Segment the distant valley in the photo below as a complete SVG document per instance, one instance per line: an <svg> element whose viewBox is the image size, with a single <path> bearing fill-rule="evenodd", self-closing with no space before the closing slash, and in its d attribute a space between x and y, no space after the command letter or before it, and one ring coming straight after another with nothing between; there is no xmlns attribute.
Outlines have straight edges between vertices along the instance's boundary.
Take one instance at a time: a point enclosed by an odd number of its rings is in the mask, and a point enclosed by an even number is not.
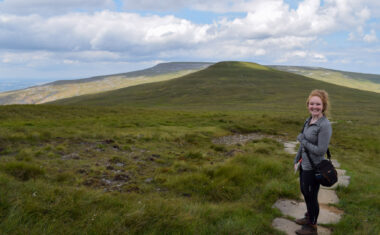
<svg viewBox="0 0 380 235"><path fill-rule="evenodd" d="M109 75L73 80L63 80L13 91L4 92L0 93L0 105L11 104L39 104L76 96L98 93L127 87L141 84L168 80L198 71L212 65L212 63L192 62L175 62L171 63L162 63L148 69L118 74Z"/></svg>

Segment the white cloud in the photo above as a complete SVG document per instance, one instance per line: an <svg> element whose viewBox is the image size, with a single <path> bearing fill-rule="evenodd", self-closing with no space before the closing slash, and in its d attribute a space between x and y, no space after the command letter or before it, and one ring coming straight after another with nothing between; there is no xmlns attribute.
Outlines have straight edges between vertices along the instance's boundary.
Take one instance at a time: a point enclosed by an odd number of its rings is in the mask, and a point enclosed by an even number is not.
<svg viewBox="0 0 380 235"><path fill-rule="evenodd" d="M348 40L352 41L355 40L356 40L356 36L354 32L350 32L348 36Z"/></svg>
<svg viewBox="0 0 380 235"><path fill-rule="evenodd" d="M282 1L255 1L253 8L248 7L244 8L248 11L246 16L242 18L237 18L230 20L226 19L219 21L220 34L228 38L248 38L255 39L275 37L303 37L307 38L319 36L341 30L350 30L353 28L362 27L370 17L370 13L366 5L360 5L360 1L348 0L326 0L323 6L319 0L306 0L300 3L296 10L289 9L289 6ZM351 5L346 5L347 1L351 1ZM252 2L244 2L248 4Z"/></svg>
<svg viewBox="0 0 380 235"><path fill-rule="evenodd" d="M324 63L328 61L328 60L325 55L322 54L317 52L309 51L304 51L299 50L295 51L289 52L279 57L279 59L275 62L280 63L284 63L291 62L296 63L302 61L300 64L302 64L306 62L319 63Z"/></svg>
<svg viewBox="0 0 380 235"><path fill-rule="evenodd" d="M43 51L38 52L34 51L32 52L0 52L0 58L4 63L13 64L22 64L24 65L32 62L36 62L44 60L49 60L47 59L51 58L52 53Z"/></svg>
<svg viewBox="0 0 380 235"><path fill-rule="evenodd" d="M5 12L13 14L31 14L50 15L54 14L67 12L71 10L98 10L103 8L107 8L111 9L115 6L113 0L58 0L4 0L0 2L0 6L1 12Z"/></svg>
<svg viewBox="0 0 380 235"><path fill-rule="evenodd" d="M281 0L257 1L247 1L241 0L236 2L224 0L219 2L215 1L205 1L205 5L221 4L227 8L238 9L244 5L244 9L249 11L245 17L232 19L234 20L223 19L212 24L195 24L190 21L169 15L163 16L152 15L146 16L130 13L104 11L92 13L72 13L56 16L45 17L38 15L31 15L23 16L7 14L0 14L0 47L8 49L27 49L55 51L59 50L66 51L122 51L131 56L146 56L169 51L201 47L203 43L234 40L235 42L245 44L249 39L264 45L279 43L278 47L291 49L303 47L321 35L346 28L361 27L369 16L367 7L361 8L358 0L326 0L325 6L321 6L319 0L306 0L300 3L296 10L292 10ZM65 3L69 6L93 5L106 4L109 0L77 1L71 0ZM184 6L189 3L181 0L158 3L163 4L172 3L179 6ZM155 6L153 1L148 0L134 3L143 6ZM48 5L53 1L43 0L32 0L33 4ZM366 36L367 41L373 40L373 34ZM15 0L14 5L21 4L22 0ZM200 0L193 0L194 5L199 4ZM344 5L348 1L352 2L352 6ZM1 4L11 3L7 0Z"/></svg>
<svg viewBox="0 0 380 235"><path fill-rule="evenodd" d="M142 0L138 1L132 0L123 0L124 6L125 9L130 10L156 10L160 11L165 10L171 10L180 8L199 2L196 0L187 0L189 1L183 0L167 0L163 1L147 0Z"/></svg>
<svg viewBox="0 0 380 235"><path fill-rule="evenodd" d="M198 48L194 51L188 52L185 53L192 57L200 57L206 59L213 58L217 60L238 60L244 58L251 58L261 56L267 54L266 49L258 45L251 41L245 42L240 42L233 40L229 41L223 41L210 43Z"/></svg>
<svg viewBox="0 0 380 235"><path fill-rule="evenodd" d="M63 63L66 64L78 64L79 62L80 61L70 60L63 60Z"/></svg>
<svg viewBox="0 0 380 235"><path fill-rule="evenodd" d="M379 12L380 4L373 0L302 0L295 10L282 0L203 0L176 0L160 1L146 0L138 1L124 0L124 7L128 9L150 9L167 10L188 7L194 9L215 12L245 12L243 17L218 18L211 24L197 23L167 14L153 15L144 15L128 12L117 12L111 11L114 6L113 0L72 0L64 1L42 0L4 0L0 5L0 62L9 65L24 65L35 68L46 67L54 65L77 66L100 64L138 62L160 60L217 60L236 59L257 60L257 58L265 58L269 61L289 62L290 61L325 63L330 56L316 48L312 50L307 48L318 43L323 36L336 32L347 32L351 40L371 42L378 41L375 29L369 32L367 28L376 29L375 26L368 27L368 21L374 17L374 12Z"/></svg>
<svg viewBox="0 0 380 235"><path fill-rule="evenodd" d="M83 13L74 13L46 18L36 15L25 16L5 15L0 16L0 24L4 26L0 28L0 46L4 49L18 49L22 48L27 49L45 50L80 51L85 50L124 51L134 56L157 52L159 50L170 50L174 48L186 47L209 40L213 35L208 33L209 25L195 25L189 21L170 16L158 17L160 16L151 16L143 17L136 14L128 13L121 13L106 11L91 14Z"/></svg>
<svg viewBox="0 0 380 235"><path fill-rule="evenodd" d="M368 8L372 16L375 17L379 18L380 16L380 1L376 0L363 0L359 1L364 5L366 5Z"/></svg>
<svg viewBox="0 0 380 235"><path fill-rule="evenodd" d="M124 72L146 68L154 65L160 61L154 60L135 61L129 59L123 58L122 53L115 55L100 51L96 52L92 51L82 52L56 52L36 51L30 52L8 51L0 51L0 86L6 81L10 79L31 78L46 79L46 81L50 81L60 79L75 79L107 74L123 73ZM5 64L3 60L9 60ZM116 57L111 60L110 57Z"/></svg>
<svg viewBox="0 0 380 235"><path fill-rule="evenodd" d="M376 33L374 30L371 30L370 33L369 33L365 35L364 35L363 39L364 41L369 43L376 42L378 41Z"/></svg>
<svg viewBox="0 0 380 235"><path fill-rule="evenodd" d="M353 41L363 41L367 43L371 43L379 41L378 40L376 33L377 32L373 29L370 30L370 32L366 33L365 32L363 28L364 27L358 27L356 31L357 32L351 32L349 35L348 40Z"/></svg>
<svg viewBox="0 0 380 235"><path fill-rule="evenodd" d="M326 57L324 57L326 56L320 53L314 53L310 56L312 56L311 60L315 62L322 62L324 63L328 61Z"/></svg>
<svg viewBox="0 0 380 235"><path fill-rule="evenodd" d="M0 60L8 65L17 66L21 66L33 68L45 68L51 66L55 66L65 64L80 64L103 63L109 63L128 62L131 58L123 57L121 53L116 53L105 51L87 51L69 52L57 51L59 52L39 51L23 52L11 50L12 51L7 51L0 51Z"/></svg>
<svg viewBox="0 0 380 235"><path fill-rule="evenodd" d="M145 10L168 11L183 8L190 8L195 10L199 10L222 13L229 12L253 12L263 4L283 4L287 6L286 0L167 0L163 1L151 0L142 0L138 1L132 0L123 0L125 9L130 10ZM303 1L298 1L300 5L303 5L304 11L308 9L311 14L323 2L326 8L333 8L342 16L349 16L350 14L361 15L370 13L374 15L379 15L380 7L380 2L376 0L305 0ZM361 11L365 7L367 12Z"/></svg>

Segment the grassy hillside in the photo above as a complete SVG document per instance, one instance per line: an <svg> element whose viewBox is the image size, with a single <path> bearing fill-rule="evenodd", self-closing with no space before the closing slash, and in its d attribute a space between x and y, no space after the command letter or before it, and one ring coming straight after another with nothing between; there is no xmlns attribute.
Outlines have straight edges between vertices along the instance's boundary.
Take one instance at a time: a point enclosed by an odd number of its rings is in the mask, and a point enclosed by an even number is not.
<svg viewBox="0 0 380 235"><path fill-rule="evenodd" d="M0 104L39 104L65 98L88 94L92 94L107 91L113 90L136 85L153 82L169 80L178 77L203 69L212 64L213 63L183 62L175 62L173 63L163 63L147 69L125 73L73 80L63 80L19 90L0 93Z"/></svg>
<svg viewBox="0 0 380 235"><path fill-rule="evenodd" d="M300 193L297 179L292 170L293 156L284 152L282 145L271 137L294 141L307 114L304 102L311 89L324 88L330 92L333 106L331 119L335 121L330 149L333 155L352 178L350 187L337 189L340 200L339 207L346 212L339 224L331 226L336 234L378 234L380 230L380 219L377 215L380 210L379 162L380 144L379 94L341 87L250 63L229 62L216 64L208 69L167 82L133 87L102 96L93 96L67 101L79 103L75 105L28 105L0 106L0 234L254 234L280 234L271 227L272 220L281 213L271 207L278 198L298 198ZM255 133L269 136L265 139L250 141L246 144L224 145L214 144L213 138L237 133Z"/></svg>
<svg viewBox="0 0 380 235"><path fill-rule="evenodd" d="M380 75L374 74L369 74L349 72L322 68L307 67L297 66L269 66L271 67L280 70L294 73L302 75L319 80L342 86L373 92L380 93Z"/></svg>
<svg viewBox="0 0 380 235"><path fill-rule="evenodd" d="M374 114L379 114L380 107L379 94L351 89L323 82L299 75L273 69L253 63L237 62L220 62L204 70L168 81L141 85L104 93L78 97L56 101L55 104L107 105L124 105L146 107L161 107L181 109L196 109L209 108L225 110L242 109L248 110L253 109L271 110L275 109L286 112L306 105L304 99L313 88L326 89L332 97L332 106L340 113L345 113L350 106L350 116L361 116L360 108L352 112L351 106L360 107L365 103Z"/></svg>

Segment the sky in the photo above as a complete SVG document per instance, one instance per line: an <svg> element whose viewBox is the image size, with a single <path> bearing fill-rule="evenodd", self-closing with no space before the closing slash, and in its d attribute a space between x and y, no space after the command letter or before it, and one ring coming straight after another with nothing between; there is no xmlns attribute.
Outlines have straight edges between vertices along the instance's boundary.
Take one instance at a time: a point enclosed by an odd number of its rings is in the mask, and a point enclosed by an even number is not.
<svg viewBox="0 0 380 235"><path fill-rule="evenodd" d="M191 0L12 0L0 0L0 87L18 81L53 81L63 79L75 79L101 75L126 72L150 67L162 62L184 61L211 62L230 60L248 61L268 65L297 65L329 68L349 71L380 74L380 0L374 0Z"/></svg>

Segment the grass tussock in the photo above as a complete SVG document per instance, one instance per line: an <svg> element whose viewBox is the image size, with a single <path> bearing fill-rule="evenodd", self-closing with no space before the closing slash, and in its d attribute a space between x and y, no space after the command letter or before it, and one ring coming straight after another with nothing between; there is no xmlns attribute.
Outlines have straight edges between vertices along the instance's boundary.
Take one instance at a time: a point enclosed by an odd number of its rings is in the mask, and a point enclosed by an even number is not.
<svg viewBox="0 0 380 235"><path fill-rule="evenodd" d="M31 163L23 162L6 162L0 166L0 169L6 173L13 176L18 179L24 181L26 181L30 179L34 179L38 177L43 176L45 172L42 167Z"/></svg>

